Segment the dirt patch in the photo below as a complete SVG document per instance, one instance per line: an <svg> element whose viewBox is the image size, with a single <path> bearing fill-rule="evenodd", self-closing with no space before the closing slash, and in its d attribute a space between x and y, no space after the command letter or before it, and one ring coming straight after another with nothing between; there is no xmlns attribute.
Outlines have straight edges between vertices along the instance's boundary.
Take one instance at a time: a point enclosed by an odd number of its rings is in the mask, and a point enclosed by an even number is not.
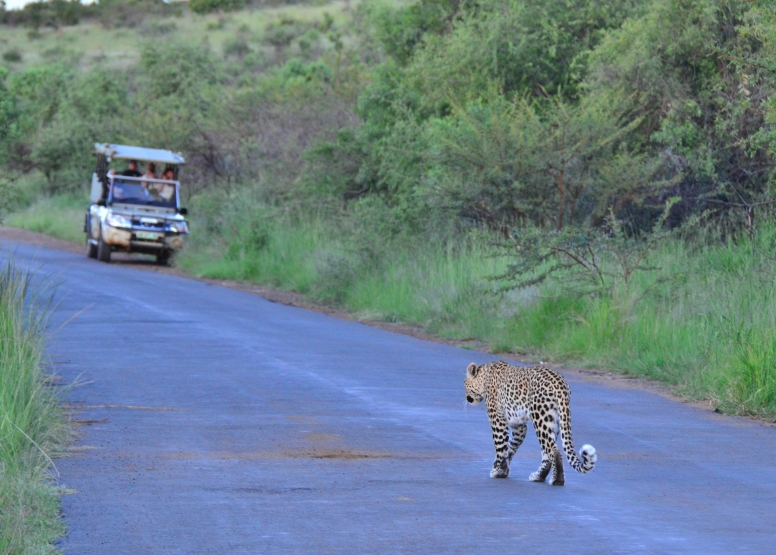
<svg viewBox="0 0 776 555"><path fill-rule="evenodd" d="M81 419L72 419L69 421L77 426L88 426L96 424L106 423L110 420L107 418L102 419L89 419L85 420Z"/></svg>
<svg viewBox="0 0 776 555"><path fill-rule="evenodd" d="M193 409L164 407L131 405L122 405L106 404L104 405L62 405L61 408L68 410L76 410L109 409L141 410L150 411L173 412L179 412L192 410Z"/></svg>
<svg viewBox="0 0 776 555"><path fill-rule="evenodd" d="M315 449L308 449L271 451L225 452L226 451L161 453L154 455L165 459L186 460L268 460L279 459L307 459L340 460L347 461L356 460L396 458L428 458L422 454L404 453L373 452L344 449Z"/></svg>
<svg viewBox="0 0 776 555"><path fill-rule="evenodd" d="M387 453L363 452L342 449L340 450L318 450L294 452L288 453L288 458L304 458L334 460L342 460L346 461L351 460L374 459L397 458L415 458L410 455L404 455L404 456Z"/></svg>
<svg viewBox="0 0 776 555"><path fill-rule="evenodd" d="M304 435L304 440L311 442L324 442L337 441L342 439L341 435L312 432L311 432Z"/></svg>

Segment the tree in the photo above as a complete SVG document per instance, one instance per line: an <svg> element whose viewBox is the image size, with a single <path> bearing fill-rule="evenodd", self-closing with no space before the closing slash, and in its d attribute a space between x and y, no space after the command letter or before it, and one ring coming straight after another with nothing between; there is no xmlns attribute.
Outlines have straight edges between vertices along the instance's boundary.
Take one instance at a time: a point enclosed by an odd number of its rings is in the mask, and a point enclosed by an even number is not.
<svg viewBox="0 0 776 555"><path fill-rule="evenodd" d="M432 162L428 172L429 191L439 205L457 210L463 217L497 228L505 229L527 223L559 230L570 224L595 223L611 208L618 210L625 202L662 183L654 178L660 162L628 151L626 140L629 133L641 123L639 119L628 121L618 94L614 93L605 97L587 97L578 104L569 103L559 96L542 105L519 97L511 103L497 96L487 103L477 102L455 110L453 117L435 120L431 128Z"/></svg>

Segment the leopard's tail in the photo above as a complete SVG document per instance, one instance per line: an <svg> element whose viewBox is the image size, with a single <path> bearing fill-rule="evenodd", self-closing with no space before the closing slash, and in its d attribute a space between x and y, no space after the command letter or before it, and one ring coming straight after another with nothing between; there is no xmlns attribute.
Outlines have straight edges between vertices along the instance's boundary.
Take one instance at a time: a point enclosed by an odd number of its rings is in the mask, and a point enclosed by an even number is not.
<svg viewBox="0 0 776 555"><path fill-rule="evenodd" d="M567 402L565 407L561 407L559 411L559 425L561 438L568 462L575 471L582 473L588 473L593 470L597 460L597 453L594 447L588 444L584 444L578 456L575 451L572 438L569 403Z"/></svg>

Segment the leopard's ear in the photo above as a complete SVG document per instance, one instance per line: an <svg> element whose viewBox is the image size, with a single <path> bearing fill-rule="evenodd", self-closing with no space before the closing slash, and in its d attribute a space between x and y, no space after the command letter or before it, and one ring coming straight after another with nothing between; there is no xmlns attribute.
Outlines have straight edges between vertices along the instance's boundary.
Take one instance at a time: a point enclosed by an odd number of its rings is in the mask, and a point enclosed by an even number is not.
<svg viewBox="0 0 776 555"><path fill-rule="evenodd" d="M476 377L477 373L479 369L477 365L473 362L468 365L467 370L467 375L471 377Z"/></svg>

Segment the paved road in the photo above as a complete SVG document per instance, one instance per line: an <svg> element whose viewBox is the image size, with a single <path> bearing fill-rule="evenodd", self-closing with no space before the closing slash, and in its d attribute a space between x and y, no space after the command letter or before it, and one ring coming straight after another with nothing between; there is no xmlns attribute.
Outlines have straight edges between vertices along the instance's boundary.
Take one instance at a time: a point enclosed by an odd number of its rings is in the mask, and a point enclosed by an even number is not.
<svg viewBox="0 0 776 555"><path fill-rule="evenodd" d="M776 549L776 430L747 421L716 415L642 391L607 388L571 378L575 444L592 443L600 455L595 472L585 476L568 471L565 488L527 482L527 476L539 466L539 446L531 435L516 456L509 480L488 479L493 450L485 410L465 406L462 383L467 362L491 360L488 355L431 343L267 301L259 297L194 281L95 262L85 257L19 245L16 260L38 266L61 283L56 324L86 309L53 337L49 351L64 380L82 383L68 394L67 403L83 406L76 417L93 423L82 426L79 456L58 460L62 483L78 492L62 498L69 534L60 544L67 554L324 553L670 553L773 553Z"/></svg>

